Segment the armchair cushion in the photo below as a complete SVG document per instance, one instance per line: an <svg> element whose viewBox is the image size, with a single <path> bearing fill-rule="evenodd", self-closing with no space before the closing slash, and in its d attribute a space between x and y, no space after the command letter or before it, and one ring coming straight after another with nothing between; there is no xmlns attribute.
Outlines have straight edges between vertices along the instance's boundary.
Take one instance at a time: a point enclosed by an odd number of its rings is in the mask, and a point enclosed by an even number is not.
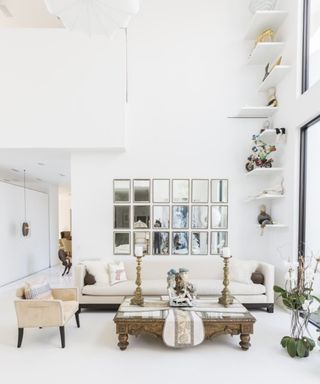
<svg viewBox="0 0 320 384"><path fill-rule="evenodd" d="M46 300L53 299L52 292L49 283L45 279L42 279L38 280L33 280L25 282L24 295L26 299L37 299Z"/></svg>

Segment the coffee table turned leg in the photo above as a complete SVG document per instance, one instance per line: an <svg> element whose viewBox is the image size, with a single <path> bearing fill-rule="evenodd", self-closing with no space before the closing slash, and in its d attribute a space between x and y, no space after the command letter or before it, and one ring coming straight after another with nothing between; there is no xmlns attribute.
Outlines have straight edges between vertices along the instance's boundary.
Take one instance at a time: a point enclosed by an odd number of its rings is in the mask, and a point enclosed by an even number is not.
<svg viewBox="0 0 320 384"><path fill-rule="evenodd" d="M118 341L119 339L118 346L120 349L121 350L126 350L127 346L129 345L128 340L128 334L122 333L121 332L118 336Z"/></svg>
<svg viewBox="0 0 320 384"><path fill-rule="evenodd" d="M250 347L251 346L250 341L250 335L248 334L240 334L240 340L241 340L239 344L240 345L242 350L247 351Z"/></svg>

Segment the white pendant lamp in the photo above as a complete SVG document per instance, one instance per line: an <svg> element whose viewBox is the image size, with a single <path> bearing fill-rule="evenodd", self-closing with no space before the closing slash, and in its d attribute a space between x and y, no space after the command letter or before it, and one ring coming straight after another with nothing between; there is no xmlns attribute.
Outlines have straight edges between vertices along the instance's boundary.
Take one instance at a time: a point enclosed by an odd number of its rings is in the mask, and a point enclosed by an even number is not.
<svg viewBox="0 0 320 384"><path fill-rule="evenodd" d="M24 170L24 187L23 185L24 191L24 221L22 225L22 235L25 237L27 237L29 233L30 227L28 222L27 221L27 207L26 190L26 170Z"/></svg>
<svg viewBox="0 0 320 384"><path fill-rule="evenodd" d="M83 32L89 35L106 35L111 38L120 28L125 28L127 27L132 16L138 13L140 6L140 0L44 0L49 12L58 17L67 29L75 31Z"/></svg>

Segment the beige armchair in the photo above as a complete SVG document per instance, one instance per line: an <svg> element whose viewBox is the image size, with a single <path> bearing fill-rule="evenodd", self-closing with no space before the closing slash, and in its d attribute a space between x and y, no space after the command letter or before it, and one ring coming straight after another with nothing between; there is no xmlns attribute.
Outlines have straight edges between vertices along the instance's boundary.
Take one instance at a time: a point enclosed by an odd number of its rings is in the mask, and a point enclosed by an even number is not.
<svg viewBox="0 0 320 384"><path fill-rule="evenodd" d="M65 346L65 331L64 326L74 314L75 316L78 329L80 327L78 293L77 288L58 288L52 289L52 294L54 299L44 300L38 300L34 299L28 300L24 299L24 288L19 288L16 293L18 298L15 302L15 306L18 325L18 342L17 347L20 348L22 343L24 328L59 327L61 340L61 345L63 349Z"/></svg>

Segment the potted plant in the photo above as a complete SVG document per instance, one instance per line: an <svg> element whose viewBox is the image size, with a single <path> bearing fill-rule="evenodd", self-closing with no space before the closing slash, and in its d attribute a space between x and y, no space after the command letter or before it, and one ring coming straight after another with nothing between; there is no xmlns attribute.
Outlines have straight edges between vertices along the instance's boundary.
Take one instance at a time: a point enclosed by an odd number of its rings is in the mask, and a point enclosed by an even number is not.
<svg viewBox="0 0 320 384"><path fill-rule="evenodd" d="M275 285L274 290L282 299L283 305L291 311L291 332L290 336L284 336L281 341L282 348L286 348L288 354L292 357L307 357L315 346L315 342L311 337L307 337L308 332L307 327L311 313L317 310L320 302L319 298L312 294L313 290L313 285L315 276L318 271L320 260L320 256L316 257L312 256L308 265L305 264L305 257L299 256L297 263L292 262L288 264L288 271L286 275L285 289Z"/></svg>

